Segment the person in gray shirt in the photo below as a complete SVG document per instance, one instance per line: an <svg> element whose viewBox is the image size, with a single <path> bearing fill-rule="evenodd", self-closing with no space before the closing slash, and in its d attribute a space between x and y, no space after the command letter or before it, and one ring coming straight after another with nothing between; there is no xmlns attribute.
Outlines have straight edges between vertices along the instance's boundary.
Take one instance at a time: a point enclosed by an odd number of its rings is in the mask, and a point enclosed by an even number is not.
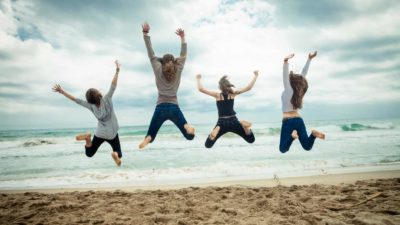
<svg viewBox="0 0 400 225"><path fill-rule="evenodd" d="M165 54L162 58L156 57L151 44L150 37L148 34L150 30L150 26L147 22L142 25L143 35L147 51L155 77L155 80L158 91L158 98L156 107L151 120L147 134L143 141L139 144L139 148L142 149L148 144L154 141L159 129L166 120L170 120L178 127L185 138L191 141L194 137L194 128L189 125L179 107L177 97L177 92L179 87L182 71L186 60L187 50L187 44L185 40L185 34L183 29L176 29L176 33L181 39L181 48L180 57L175 59L173 55L169 54Z"/></svg>
<svg viewBox="0 0 400 225"><path fill-rule="evenodd" d="M75 97L64 91L60 85L58 84L53 87L53 91L61 94L80 105L90 110L98 120L98 125L92 140L91 139L91 133L77 135L76 140L86 140L85 148L87 157L92 157L100 146L104 141L108 142L112 147L113 151L111 155L117 165L120 166L122 154L118 134L119 127L117 119L114 112L112 97L117 85L119 71L120 69L120 64L115 60L116 67L116 71L109 90L106 95L103 96L97 89L91 88L86 91L86 101Z"/></svg>
<svg viewBox="0 0 400 225"><path fill-rule="evenodd" d="M308 83L305 77L306 77L311 61L317 54L316 50L315 52L309 53L308 59L301 73L302 74L296 74L291 71L289 73L289 59L293 58L295 54L291 54L284 58L283 71L283 78L284 90L281 96L283 117L281 131L279 150L283 153L287 152L295 139L299 139L300 142L303 148L308 151L312 149L314 142L316 138L325 139L325 134L316 130L312 130L310 136L308 136L304 122L299 113L298 110L302 108L303 102L303 98L308 88Z"/></svg>

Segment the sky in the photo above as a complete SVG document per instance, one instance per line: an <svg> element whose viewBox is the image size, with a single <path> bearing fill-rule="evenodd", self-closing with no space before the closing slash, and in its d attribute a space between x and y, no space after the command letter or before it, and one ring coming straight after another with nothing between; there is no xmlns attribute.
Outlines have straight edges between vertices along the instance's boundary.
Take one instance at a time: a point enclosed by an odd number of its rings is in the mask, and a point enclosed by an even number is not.
<svg viewBox="0 0 400 225"><path fill-rule="evenodd" d="M290 61L290 69L299 73L307 59L308 53L317 49L318 54L311 64L307 78L309 86L301 113L306 120L317 120L400 117L400 15L400 2L396 0L301 0L266 0L241 1L225 0L202 1L196 0L135 1L121 0L87 1L74 0L56 1L47 0L23 1L0 0L0 129L66 128L75 127L95 127L97 122L94 116L86 109L50 89L55 84L59 84L68 92L76 97L84 99L86 90L93 87L104 93L108 91L115 69L114 60L118 59L122 65L117 89L113 97L114 107L120 126L148 125L154 110L157 96L154 77L144 44L141 25L146 20L151 26L150 35L156 55L161 56L166 53L179 54L180 41L174 30L181 27L185 30L188 47L188 56L182 75L178 96L179 104L188 122L194 124L215 123L217 119L216 100L197 91L195 74L202 74L204 87L218 91L218 81L222 75L228 75L232 83L239 88L246 86L252 78L254 70L260 70L260 75L253 89L235 98L235 109L239 118L255 122L277 122L281 121L282 65L283 58L290 53L295 53L295 57Z"/></svg>

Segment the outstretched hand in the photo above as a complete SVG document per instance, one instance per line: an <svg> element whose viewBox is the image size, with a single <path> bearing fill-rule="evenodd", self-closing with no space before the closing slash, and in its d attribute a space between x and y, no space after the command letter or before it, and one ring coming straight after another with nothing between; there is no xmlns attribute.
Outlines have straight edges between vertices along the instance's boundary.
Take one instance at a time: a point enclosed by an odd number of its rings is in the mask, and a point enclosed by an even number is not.
<svg viewBox="0 0 400 225"><path fill-rule="evenodd" d="M64 91L60 85L59 84L55 84L57 85L53 85L55 86L51 89L55 92L58 92L62 94L64 93Z"/></svg>
<svg viewBox="0 0 400 225"><path fill-rule="evenodd" d="M258 76L259 75L259 71L257 70L256 70L253 72L255 76Z"/></svg>
<svg viewBox="0 0 400 225"><path fill-rule="evenodd" d="M316 51L309 53L309 57L308 55L309 59L310 59L314 58L317 54L317 51Z"/></svg>
<svg viewBox="0 0 400 225"><path fill-rule="evenodd" d="M286 62L290 59L293 58L295 54L293 53L290 54L284 58L285 63Z"/></svg>
<svg viewBox="0 0 400 225"><path fill-rule="evenodd" d="M178 28L175 33L176 34L182 38L186 37L185 36L184 30L182 28Z"/></svg>
<svg viewBox="0 0 400 225"><path fill-rule="evenodd" d="M201 79L202 78L201 74L197 74L196 77L196 79Z"/></svg>
<svg viewBox="0 0 400 225"><path fill-rule="evenodd" d="M115 60L116 70L119 71L120 69L121 64L117 61L119 60Z"/></svg>
<svg viewBox="0 0 400 225"><path fill-rule="evenodd" d="M142 32L145 33L149 33L150 29L150 25L146 22L143 24L142 25Z"/></svg>

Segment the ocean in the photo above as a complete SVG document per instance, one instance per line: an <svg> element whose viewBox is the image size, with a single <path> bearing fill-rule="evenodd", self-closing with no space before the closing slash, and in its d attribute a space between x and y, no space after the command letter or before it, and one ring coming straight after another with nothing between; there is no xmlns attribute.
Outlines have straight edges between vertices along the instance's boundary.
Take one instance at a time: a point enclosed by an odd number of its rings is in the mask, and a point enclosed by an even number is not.
<svg viewBox="0 0 400 225"><path fill-rule="evenodd" d="M86 132L94 132L94 128L69 129L27 130L0 131L0 189L26 189L133 186L145 186L171 184L198 183L253 179L261 179L358 172L400 169L400 119L379 119L374 120L355 120L305 121L308 131L314 128L326 133L326 141L317 139L311 152L302 149L299 141L295 141L289 151L283 155L279 150L280 123L253 123L253 130L256 140L254 144L249 144L240 137L233 134L223 135L211 149L204 148L204 141L214 125L196 125L196 138L192 141L187 141L172 123L166 122L160 131L155 141L141 152L137 147L147 132L147 126L121 127L119 133L123 155L122 167L117 167L111 157L111 147L105 142L91 159L85 156L83 143L75 140L75 134Z"/></svg>

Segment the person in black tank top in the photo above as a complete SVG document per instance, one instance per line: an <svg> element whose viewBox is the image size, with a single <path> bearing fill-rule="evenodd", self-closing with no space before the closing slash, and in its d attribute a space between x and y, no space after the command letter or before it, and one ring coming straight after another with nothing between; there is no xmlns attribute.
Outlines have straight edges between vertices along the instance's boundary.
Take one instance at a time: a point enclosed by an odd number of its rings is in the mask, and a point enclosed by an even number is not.
<svg viewBox="0 0 400 225"><path fill-rule="evenodd" d="M201 82L201 74L196 75L197 81L198 90L203 93L211 96L215 98L219 117L218 121L216 125L208 137L205 143L205 147L210 148L214 145L218 138L228 132L232 132L237 134L249 143L253 143L255 139L254 135L250 128L252 124L246 121L239 121L236 116L236 112L234 110L234 98L238 95L251 90L255 83L257 79L258 75L258 71L254 71L254 77L250 83L245 87L236 91L232 89L234 87L229 81L226 75L222 77L219 82L219 87L221 92L210 91L204 88Z"/></svg>

